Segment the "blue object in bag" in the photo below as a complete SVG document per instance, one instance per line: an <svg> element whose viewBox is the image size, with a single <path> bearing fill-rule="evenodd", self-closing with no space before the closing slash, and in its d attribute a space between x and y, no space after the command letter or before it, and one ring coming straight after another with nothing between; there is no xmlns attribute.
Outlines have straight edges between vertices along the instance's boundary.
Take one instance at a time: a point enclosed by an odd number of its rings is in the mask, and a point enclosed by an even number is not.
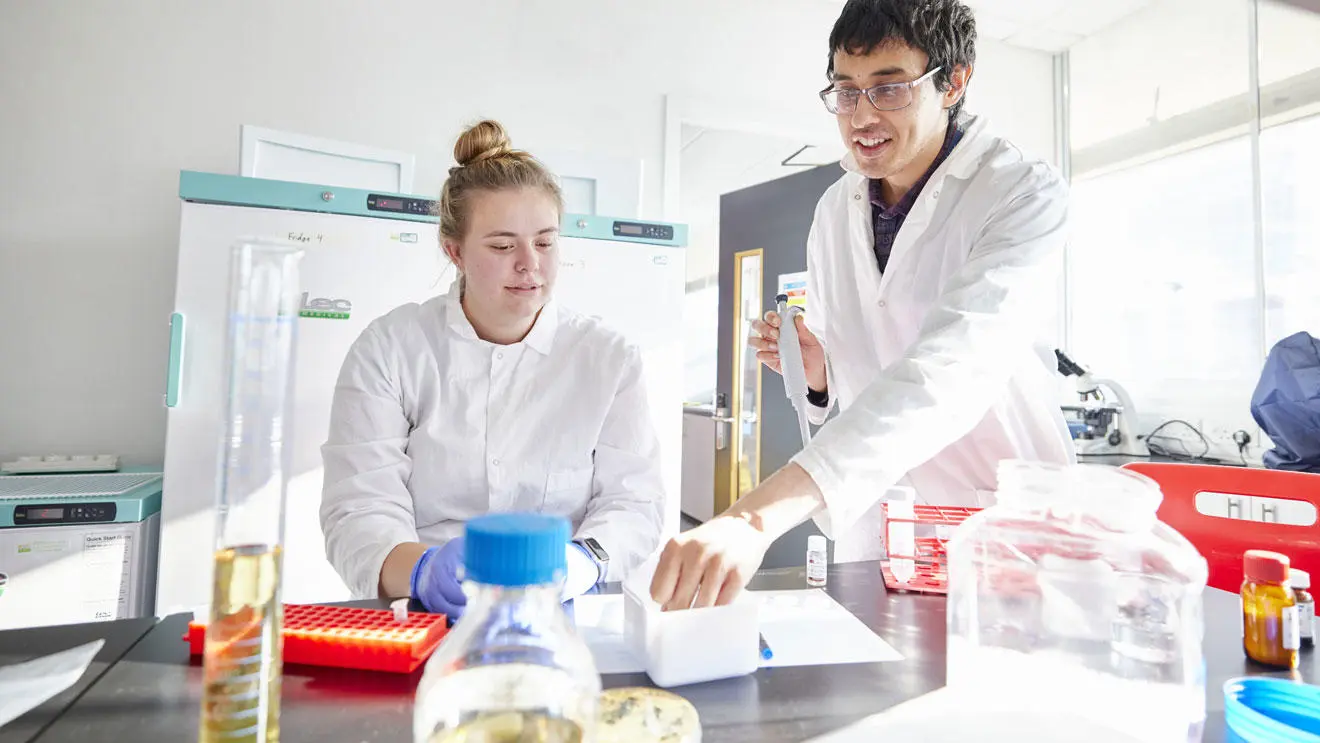
<svg viewBox="0 0 1320 743"><path fill-rule="evenodd" d="M1271 349L1251 401L1251 412L1256 422L1276 446L1263 454L1264 465L1273 469L1313 472L1320 472L1320 342L1308 333L1300 332L1281 340Z"/></svg>

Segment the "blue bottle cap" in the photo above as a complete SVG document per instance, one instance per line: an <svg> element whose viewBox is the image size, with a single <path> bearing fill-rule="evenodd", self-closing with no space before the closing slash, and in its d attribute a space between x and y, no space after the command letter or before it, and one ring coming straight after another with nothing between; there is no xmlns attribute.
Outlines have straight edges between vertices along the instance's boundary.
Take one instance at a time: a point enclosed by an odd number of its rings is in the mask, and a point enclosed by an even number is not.
<svg viewBox="0 0 1320 743"><path fill-rule="evenodd" d="M478 583L510 587L552 583L560 579L566 571L566 549L570 536L570 523L563 517L532 513L501 513L482 516L469 520L465 526L465 546L464 565L466 578Z"/></svg>

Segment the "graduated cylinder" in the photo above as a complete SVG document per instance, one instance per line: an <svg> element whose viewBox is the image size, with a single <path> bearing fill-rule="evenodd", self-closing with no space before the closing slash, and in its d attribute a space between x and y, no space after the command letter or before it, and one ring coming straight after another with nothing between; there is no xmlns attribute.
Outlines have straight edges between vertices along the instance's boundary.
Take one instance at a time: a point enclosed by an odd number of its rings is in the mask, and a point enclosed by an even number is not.
<svg viewBox="0 0 1320 743"><path fill-rule="evenodd" d="M286 447L298 311L300 247L248 239L235 245L232 252L228 320L226 429L221 444L223 459L218 493L213 588L204 654L204 687L199 738L203 743L272 743L279 740L279 706L282 665L281 624L281 574L285 498L287 483Z"/></svg>

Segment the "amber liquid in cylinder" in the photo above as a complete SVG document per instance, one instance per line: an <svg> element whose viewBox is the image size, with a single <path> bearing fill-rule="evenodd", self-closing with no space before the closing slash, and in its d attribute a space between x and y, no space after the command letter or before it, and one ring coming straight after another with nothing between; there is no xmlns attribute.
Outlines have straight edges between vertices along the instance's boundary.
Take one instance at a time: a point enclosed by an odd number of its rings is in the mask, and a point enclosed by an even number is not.
<svg viewBox="0 0 1320 743"><path fill-rule="evenodd" d="M282 669L282 606L276 599L281 560L281 548L262 545L223 549L215 554L214 590L204 649L203 691L199 743L277 743L279 739L279 691Z"/></svg>

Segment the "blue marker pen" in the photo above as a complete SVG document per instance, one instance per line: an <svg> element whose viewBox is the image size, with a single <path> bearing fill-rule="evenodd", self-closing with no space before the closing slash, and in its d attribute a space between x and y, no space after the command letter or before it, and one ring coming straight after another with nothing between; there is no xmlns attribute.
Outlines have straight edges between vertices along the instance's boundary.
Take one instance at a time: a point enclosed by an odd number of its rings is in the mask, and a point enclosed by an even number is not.
<svg viewBox="0 0 1320 743"><path fill-rule="evenodd" d="M759 637L760 652L763 660L769 660L773 658L773 652L769 647L762 633Z"/></svg>

